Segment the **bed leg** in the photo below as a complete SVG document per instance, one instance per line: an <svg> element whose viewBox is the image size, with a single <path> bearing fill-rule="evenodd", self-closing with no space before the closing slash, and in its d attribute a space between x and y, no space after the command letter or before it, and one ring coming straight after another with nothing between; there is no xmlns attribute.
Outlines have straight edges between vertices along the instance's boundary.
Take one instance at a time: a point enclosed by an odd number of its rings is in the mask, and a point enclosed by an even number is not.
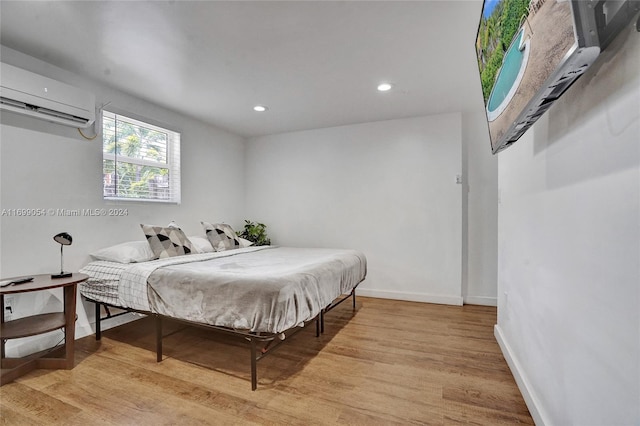
<svg viewBox="0 0 640 426"><path fill-rule="evenodd" d="M95 335L96 341L102 340L101 339L101 314L100 303L96 302L95 303L95 312L96 324L95 322L96 330Z"/></svg>
<svg viewBox="0 0 640 426"><path fill-rule="evenodd" d="M251 383L252 391L255 391L257 387L257 370L256 347L256 342L254 338L250 338L251 358Z"/></svg>
<svg viewBox="0 0 640 426"><path fill-rule="evenodd" d="M323 333L324 333L324 314L325 310L323 308L320 313L320 332Z"/></svg>
<svg viewBox="0 0 640 426"><path fill-rule="evenodd" d="M161 362L162 360L162 317L159 315L155 315L156 335L156 344L157 362Z"/></svg>
<svg viewBox="0 0 640 426"><path fill-rule="evenodd" d="M355 289L353 289L351 293L352 293L352 308L354 312L356 309L356 296Z"/></svg>

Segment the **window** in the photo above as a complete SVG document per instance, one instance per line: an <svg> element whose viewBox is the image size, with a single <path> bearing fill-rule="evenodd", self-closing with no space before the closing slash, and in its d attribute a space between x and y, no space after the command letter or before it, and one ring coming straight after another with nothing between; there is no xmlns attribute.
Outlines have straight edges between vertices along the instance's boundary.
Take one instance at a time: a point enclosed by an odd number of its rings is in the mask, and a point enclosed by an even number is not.
<svg viewBox="0 0 640 426"><path fill-rule="evenodd" d="M151 201L180 203L180 134L172 131L107 111L103 111L103 197L107 199Z"/></svg>

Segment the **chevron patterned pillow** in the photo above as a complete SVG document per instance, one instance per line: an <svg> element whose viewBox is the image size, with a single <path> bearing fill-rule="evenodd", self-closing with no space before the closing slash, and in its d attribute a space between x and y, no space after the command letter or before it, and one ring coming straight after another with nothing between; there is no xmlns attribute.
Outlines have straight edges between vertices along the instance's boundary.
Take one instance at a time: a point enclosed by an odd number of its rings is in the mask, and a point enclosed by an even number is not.
<svg viewBox="0 0 640 426"><path fill-rule="evenodd" d="M193 246L191 242L180 228L174 227L164 227L141 224L142 229L146 237L150 247L156 257L160 258L164 258L194 253Z"/></svg>
<svg viewBox="0 0 640 426"><path fill-rule="evenodd" d="M241 244L240 240L230 225L219 223L213 224L206 222L201 222L204 228L207 237L216 251L222 251L240 248Z"/></svg>

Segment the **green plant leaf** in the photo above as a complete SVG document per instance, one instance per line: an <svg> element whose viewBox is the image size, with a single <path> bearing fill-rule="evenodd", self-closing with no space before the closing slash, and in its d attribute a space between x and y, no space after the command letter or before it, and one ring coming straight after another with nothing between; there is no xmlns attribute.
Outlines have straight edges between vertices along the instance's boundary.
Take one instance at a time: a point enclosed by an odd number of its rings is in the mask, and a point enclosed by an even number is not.
<svg viewBox="0 0 640 426"><path fill-rule="evenodd" d="M256 223L245 219L245 223L243 231L238 235L241 237L253 242L256 246L267 245L271 245L270 239L267 234L266 225L262 223Z"/></svg>

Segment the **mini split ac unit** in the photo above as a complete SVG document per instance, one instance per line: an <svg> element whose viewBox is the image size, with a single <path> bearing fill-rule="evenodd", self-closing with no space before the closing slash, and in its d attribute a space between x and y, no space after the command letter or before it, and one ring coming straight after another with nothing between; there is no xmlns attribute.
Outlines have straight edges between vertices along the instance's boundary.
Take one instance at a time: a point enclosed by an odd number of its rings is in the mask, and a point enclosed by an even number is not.
<svg viewBox="0 0 640 426"><path fill-rule="evenodd" d="M69 85L25 70L6 64L2 62L0 77L0 109L6 110L73 127L86 128L95 122L95 96L91 93Z"/></svg>

